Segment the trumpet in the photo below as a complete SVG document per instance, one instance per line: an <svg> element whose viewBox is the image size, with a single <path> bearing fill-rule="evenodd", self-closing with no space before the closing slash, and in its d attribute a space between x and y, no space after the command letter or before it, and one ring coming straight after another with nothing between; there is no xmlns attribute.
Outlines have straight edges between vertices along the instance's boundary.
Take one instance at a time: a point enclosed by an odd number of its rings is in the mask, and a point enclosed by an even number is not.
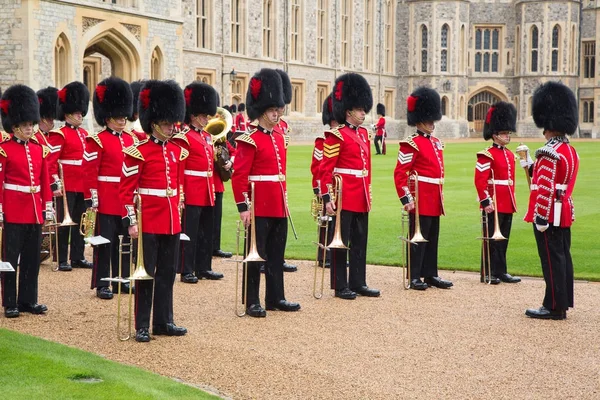
<svg viewBox="0 0 600 400"><path fill-rule="evenodd" d="M84 242L88 245L95 246L110 243L110 240L107 239L100 235L94 235L97 215L97 211L90 207L83 213L80 220L79 229L80 233L84 238Z"/></svg>
<svg viewBox="0 0 600 400"><path fill-rule="evenodd" d="M72 226L77 225L72 219L69 212L65 186L64 181L64 173L63 168L61 163L59 161L58 165L59 175L61 184L61 188L63 200L63 206L64 212L63 221L58 225L61 227Z"/></svg>
<svg viewBox="0 0 600 400"><path fill-rule="evenodd" d="M494 174L491 170L491 181L493 193L492 198L492 204L494 208L494 231L491 237L489 235L489 219L487 214L484 209L481 215L482 237L478 239L482 239L482 253L481 276L480 281L483 283L491 284L492 280L491 267L490 244L490 240L499 241L508 239L502 235L499 227L497 206L496 193L496 185L494 179Z"/></svg>
<svg viewBox="0 0 600 400"><path fill-rule="evenodd" d="M322 298L324 289L325 264L327 255L328 248L320 242L320 237L322 232L324 229L324 237L326 241L328 237L330 217L325 212L323 202L319 195L315 195L311 204L311 214L317 224L317 241L313 242L317 247L314 270L313 295L316 299ZM317 291L317 282L319 262L319 255L322 255L321 276L321 282L319 291Z"/></svg>

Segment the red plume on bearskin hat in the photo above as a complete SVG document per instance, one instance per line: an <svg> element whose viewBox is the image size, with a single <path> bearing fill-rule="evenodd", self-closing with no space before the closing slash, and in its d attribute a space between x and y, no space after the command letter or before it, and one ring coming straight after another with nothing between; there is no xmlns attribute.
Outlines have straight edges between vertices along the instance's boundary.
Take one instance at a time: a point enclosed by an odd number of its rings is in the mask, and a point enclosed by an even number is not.
<svg viewBox="0 0 600 400"><path fill-rule="evenodd" d="M486 141L492 138L493 134L504 131L516 132L516 109L513 104L501 101L501 102L496 103L489 108L485 121L483 131L483 136Z"/></svg>
<svg viewBox="0 0 600 400"><path fill-rule="evenodd" d="M573 92L570 88L559 82L550 81L538 87L534 93L532 103L532 113L533 119L537 127L547 130L556 131L571 135L576 132L578 125L578 112L577 101Z"/></svg>
<svg viewBox="0 0 600 400"><path fill-rule="evenodd" d="M332 94L329 94L324 101L322 107L322 119L323 125L331 125L331 121L335 120L334 116L333 115L333 111Z"/></svg>
<svg viewBox="0 0 600 400"><path fill-rule="evenodd" d="M60 90L58 92L59 101L58 116L58 120L65 121L65 114L70 114L80 111L84 117L87 114L89 105L90 95L87 86L80 82L75 81L68 84Z"/></svg>
<svg viewBox="0 0 600 400"><path fill-rule="evenodd" d="M164 81L154 80L148 80L141 89L139 97L139 117L142 128L147 134L152 134L152 123L163 121L174 123L183 121L185 116L185 103L184 94L182 90L176 82L171 80Z"/></svg>
<svg viewBox="0 0 600 400"><path fill-rule="evenodd" d="M418 87L407 99L407 122L409 126L416 126L416 124L421 122L436 121L440 120L442 118L441 109L441 100L439 94L433 89L425 87Z"/></svg>
<svg viewBox="0 0 600 400"><path fill-rule="evenodd" d="M34 124L38 123L40 119L39 108L39 101L37 95L32 89L24 85L18 84L10 87L4 92L0 100L0 114L3 127L6 132L13 133L13 127L25 122L30 122Z"/></svg>
<svg viewBox="0 0 600 400"><path fill-rule="evenodd" d="M333 117L341 124L346 123L346 111L355 108L363 108L367 114L370 111L373 105L372 91L367 81L362 75L354 73L346 73L336 79L332 98L333 106Z"/></svg>
<svg viewBox="0 0 600 400"><path fill-rule="evenodd" d="M133 110L133 95L129 83L117 77L110 77L101 81L96 87L93 98L93 106L94 116L97 123L102 126L106 126L106 120L112 117L131 117Z"/></svg>
<svg viewBox="0 0 600 400"><path fill-rule="evenodd" d="M58 107L58 89L54 87L49 87L42 89L38 90L37 93L40 109L40 117L44 119L50 119L54 120L57 119Z"/></svg>
<svg viewBox="0 0 600 400"><path fill-rule="evenodd" d="M277 73L280 75L282 82L283 97L285 104L290 104L292 101L292 87L290 79L287 73L284 71L280 69L276 69Z"/></svg>
<svg viewBox="0 0 600 400"><path fill-rule="evenodd" d="M139 80L130 83L130 87L132 92L132 114L128 118L129 121L134 122L137 120L137 116L135 115L139 113L139 95L141 87L144 85L145 81L143 80Z"/></svg>
<svg viewBox="0 0 600 400"><path fill-rule="evenodd" d="M283 95L281 77L275 70L267 68L263 68L254 75L250 80L246 98L246 104L248 117L252 120L256 119L265 112L268 108L275 107L279 108L285 106Z"/></svg>
<svg viewBox="0 0 600 400"><path fill-rule="evenodd" d="M218 99L218 95L215 89L210 85L200 82L193 82L187 86L184 90L186 105L185 123L189 124L192 115L204 114L212 116L216 114Z"/></svg>

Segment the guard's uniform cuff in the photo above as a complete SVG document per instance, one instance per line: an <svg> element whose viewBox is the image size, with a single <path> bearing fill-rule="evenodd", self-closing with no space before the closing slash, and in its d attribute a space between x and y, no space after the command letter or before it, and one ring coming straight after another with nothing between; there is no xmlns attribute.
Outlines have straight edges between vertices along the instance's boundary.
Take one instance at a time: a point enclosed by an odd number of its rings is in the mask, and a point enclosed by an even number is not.
<svg viewBox="0 0 600 400"><path fill-rule="evenodd" d="M490 198L487 198L481 201L480 202L482 208L488 207L491 203L491 202Z"/></svg>
<svg viewBox="0 0 600 400"><path fill-rule="evenodd" d="M247 203L245 202L240 202L242 203L237 203L237 208L239 213L243 212L248 211L249 208Z"/></svg>
<svg viewBox="0 0 600 400"><path fill-rule="evenodd" d="M331 195L328 193L322 196L323 203L326 204L330 202L331 200Z"/></svg>
<svg viewBox="0 0 600 400"><path fill-rule="evenodd" d="M548 225L548 220L541 217L542 216L538 216L540 215L536 216L534 223L537 225Z"/></svg>
<svg viewBox="0 0 600 400"><path fill-rule="evenodd" d="M405 205L413 201L413 197L410 195L405 195L400 198L402 205Z"/></svg>
<svg viewBox="0 0 600 400"><path fill-rule="evenodd" d="M313 193L317 195L319 194L319 188L315 187L314 189L313 187Z"/></svg>

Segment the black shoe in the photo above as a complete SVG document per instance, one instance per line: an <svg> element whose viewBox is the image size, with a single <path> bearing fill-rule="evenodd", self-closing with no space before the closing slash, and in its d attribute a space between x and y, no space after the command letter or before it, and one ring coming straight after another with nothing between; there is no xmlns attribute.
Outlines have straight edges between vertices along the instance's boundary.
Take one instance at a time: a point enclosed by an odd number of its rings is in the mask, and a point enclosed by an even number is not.
<svg viewBox="0 0 600 400"><path fill-rule="evenodd" d="M266 310L272 310L287 311L291 312L300 310L301 307L299 303L291 302L289 302L285 300L281 300L273 304L266 304Z"/></svg>
<svg viewBox="0 0 600 400"><path fill-rule="evenodd" d="M252 317L254 317L261 318L266 317L266 309L262 308L260 304L253 304L249 306L248 306L246 310L246 314Z"/></svg>
<svg viewBox="0 0 600 400"><path fill-rule="evenodd" d="M120 286L121 290L121 294L129 294L130 286L131 288L131 293L134 294L135 294L135 287L131 287L129 283L121 283ZM115 284L112 286L112 290L113 294L118 293L119 288L119 284Z"/></svg>
<svg viewBox="0 0 600 400"><path fill-rule="evenodd" d="M525 313L528 316L532 318L541 319L563 320L567 318L566 314L566 310L549 310L543 306L538 309L527 309Z"/></svg>
<svg viewBox="0 0 600 400"><path fill-rule="evenodd" d="M377 289L369 288L369 287L365 285L358 288L352 288L351 290L355 292L358 296L359 295L367 297L379 297L381 292Z"/></svg>
<svg viewBox="0 0 600 400"><path fill-rule="evenodd" d="M19 317L20 313L19 314L19 309L16 307L6 307L4 313L6 318L14 318Z"/></svg>
<svg viewBox="0 0 600 400"><path fill-rule="evenodd" d="M82 260L71 260L71 264L72 268L80 268L91 269L93 268L93 264L90 262L84 259Z"/></svg>
<svg viewBox="0 0 600 400"><path fill-rule="evenodd" d="M136 330L135 340L138 342L149 342L150 340L149 329L147 328L141 328Z"/></svg>
<svg viewBox="0 0 600 400"><path fill-rule="evenodd" d="M41 314L47 311L48 309L46 305L42 304L33 303L31 304L19 304L18 309L21 312L28 312L34 314Z"/></svg>
<svg viewBox="0 0 600 400"><path fill-rule="evenodd" d="M283 267L283 271L286 272L296 272L297 270L297 266L289 264L285 262L284 261Z"/></svg>
<svg viewBox="0 0 600 400"><path fill-rule="evenodd" d="M501 274L497 277L503 282L508 283L516 283L521 282L521 278L518 277L514 277L507 273L503 274Z"/></svg>
<svg viewBox="0 0 600 400"><path fill-rule="evenodd" d="M434 286L438 288L445 289L449 288L453 286L453 284L451 281L447 281L442 279L438 277L427 277L423 279L428 286Z"/></svg>
<svg viewBox="0 0 600 400"><path fill-rule="evenodd" d="M231 258L232 257L232 253L230 252L226 252L219 249L220 250L215 250L212 255L215 257L227 258Z"/></svg>
<svg viewBox="0 0 600 400"><path fill-rule="evenodd" d="M96 289L96 296L101 299L112 299L113 297L113 293L109 287L100 287Z"/></svg>
<svg viewBox="0 0 600 400"><path fill-rule="evenodd" d="M71 265L67 262L66 261L64 262L60 262L58 267L58 271L72 271L72 269Z"/></svg>
<svg viewBox="0 0 600 400"><path fill-rule="evenodd" d="M181 274L181 282L194 284L198 282L198 278L194 275L190 273L186 274Z"/></svg>
<svg viewBox="0 0 600 400"><path fill-rule="evenodd" d="M353 300L356 298L357 294L353 291L348 288L344 288L344 289L335 291L335 297L337 297L342 299L346 299Z"/></svg>
<svg viewBox="0 0 600 400"><path fill-rule="evenodd" d="M488 284L488 283L492 285L496 285L501 283L501 280L498 278L494 276L491 276L491 278L489 278L486 276L484 280L481 282Z"/></svg>
<svg viewBox="0 0 600 400"><path fill-rule="evenodd" d="M410 284L410 288L416 290L426 290L428 287L427 283L422 282L420 279L412 279Z"/></svg>
<svg viewBox="0 0 600 400"><path fill-rule="evenodd" d="M153 335L179 336L184 336L187 332L187 328L177 326L173 323L168 323L163 325L153 325L152 331Z"/></svg>
<svg viewBox="0 0 600 400"><path fill-rule="evenodd" d="M196 273L198 279L216 280L220 280L224 277L222 273L215 272L211 270L207 271L201 271Z"/></svg>
<svg viewBox="0 0 600 400"><path fill-rule="evenodd" d="M330 261L325 261L325 262L323 265L323 261L319 261L318 265L320 266L318 267L330 268L331 266L331 265Z"/></svg>

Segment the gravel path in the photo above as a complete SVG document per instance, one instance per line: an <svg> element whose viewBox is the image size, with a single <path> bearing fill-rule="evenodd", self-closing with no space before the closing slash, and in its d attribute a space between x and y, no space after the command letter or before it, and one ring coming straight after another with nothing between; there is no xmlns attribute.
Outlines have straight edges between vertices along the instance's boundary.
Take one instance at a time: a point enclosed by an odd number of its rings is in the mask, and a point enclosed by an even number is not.
<svg viewBox="0 0 600 400"><path fill-rule="evenodd" d="M577 282L575 286L576 308L569 312L567 321L539 321L525 317L524 309L540 305L544 288L543 279L525 279L520 284L482 285L477 274L442 271L442 277L453 280L455 287L449 290L405 291L400 286L400 270L382 266L368 266L368 284L382 290L381 298L359 298L353 301L339 300L328 290L320 301L312 297L313 268L310 261L298 261L299 271L285 275L287 299L302 303L302 311L295 313L269 312L266 319L239 318L234 315L234 265L215 258L213 269L225 273L224 281L201 281L197 286L175 282L175 322L189 329L188 335L181 338L158 337L147 344L117 341L115 331L116 301L101 301L88 289L91 271L52 272L49 265L43 263L40 279L40 301L48 305L50 311L44 316L25 315L12 321L0 316L0 326L94 352L116 361L139 366L192 384L210 388L224 397L239 399L401 399L424 398L443 399L600 399L600 309L598 305L600 283Z"/></svg>

